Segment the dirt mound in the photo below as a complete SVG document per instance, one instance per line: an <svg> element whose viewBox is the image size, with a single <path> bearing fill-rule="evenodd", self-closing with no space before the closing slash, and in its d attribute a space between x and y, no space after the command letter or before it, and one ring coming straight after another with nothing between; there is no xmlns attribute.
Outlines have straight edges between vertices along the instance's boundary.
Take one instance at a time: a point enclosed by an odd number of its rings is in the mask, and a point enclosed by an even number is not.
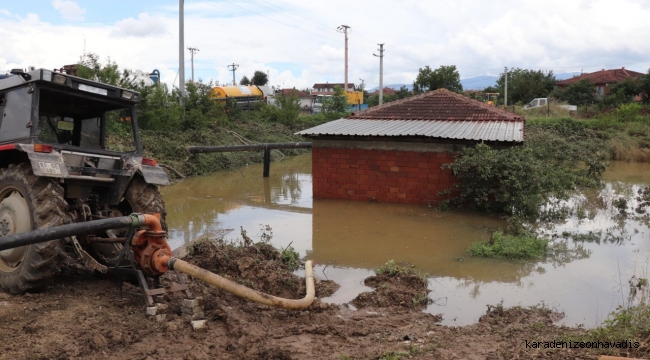
<svg viewBox="0 0 650 360"><path fill-rule="evenodd" d="M375 307L385 308L394 306L408 308L423 309L429 302L428 295L427 282L425 277L413 273L401 274L394 274L396 275L384 274L369 277L364 280L365 285L375 289L373 292L365 292L358 295L351 303L358 308Z"/></svg>
<svg viewBox="0 0 650 360"><path fill-rule="evenodd" d="M288 298L300 298L305 296L306 291L304 278L297 276L290 271L288 267L283 261L281 252L269 244L259 243L248 246L238 246L222 242L202 241L190 247L185 260L219 275L256 290L276 296ZM320 298L330 296L340 287L331 280L325 281L318 281L316 288L316 297ZM213 289L199 284L198 287L200 291Z"/></svg>

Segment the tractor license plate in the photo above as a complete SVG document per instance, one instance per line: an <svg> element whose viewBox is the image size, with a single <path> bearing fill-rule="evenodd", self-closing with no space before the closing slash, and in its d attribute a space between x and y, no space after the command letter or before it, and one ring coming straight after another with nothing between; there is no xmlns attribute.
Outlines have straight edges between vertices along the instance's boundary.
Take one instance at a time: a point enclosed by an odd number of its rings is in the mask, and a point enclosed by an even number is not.
<svg viewBox="0 0 650 360"><path fill-rule="evenodd" d="M60 175L61 173L60 165L55 163L43 162L38 162L40 170L44 173Z"/></svg>
<svg viewBox="0 0 650 360"><path fill-rule="evenodd" d="M108 93L109 92L105 89L99 88L96 87L83 84L79 84L78 89L84 91L102 95L106 96Z"/></svg>

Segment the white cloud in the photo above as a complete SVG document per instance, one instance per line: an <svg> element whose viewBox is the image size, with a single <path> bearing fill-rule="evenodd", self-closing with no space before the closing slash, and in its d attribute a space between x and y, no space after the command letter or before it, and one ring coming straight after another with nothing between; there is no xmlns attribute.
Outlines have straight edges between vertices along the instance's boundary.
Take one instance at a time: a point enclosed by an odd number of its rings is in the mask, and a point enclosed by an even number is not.
<svg viewBox="0 0 650 360"><path fill-rule="evenodd" d="M63 0L53 0L52 3L53 7L62 15L64 19L72 21L84 21L84 14L86 13L86 9L80 7L77 3L73 1Z"/></svg>
<svg viewBox="0 0 650 360"><path fill-rule="evenodd" d="M349 81L357 84L362 77L370 89L378 84L379 59L372 54L377 54L377 43L385 43L384 84L412 83L419 68L426 66L457 65L462 78L500 73L504 66L552 70L556 73L585 70L589 71L622 66L645 73L650 65L650 43L645 38L650 11L647 0L602 0L590 2L590 7L563 0L551 0L541 3L501 0L496 5L474 0L439 2L415 0L392 1L384 0L349 2L334 0L326 2L307 2L300 0L288 0L254 8L243 2L235 2L245 8L222 2L186 2L185 25L185 47L200 48L195 57L195 78L210 79L224 83L232 82L232 73L228 71L227 64L238 63L237 81L244 75L251 76L255 70L270 71L271 85L301 88L310 87L317 82L342 82L344 75L344 36L335 30L339 24L351 25L349 48ZM141 14L129 13L125 7L125 18L112 24L71 24L55 25L42 21L35 13L22 17L3 11L0 17L0 69L33 65L52 68L77 61L85 49L117 62L122 68L150 71L156 68L162 72L162 81L171 85L175 80L178 67L178 1L166 0L165 4ZM190 78L190 54L186 51L186 77ZM65 46L61 46L61 38L66 39Z"/></svg>
<svg viewBox="0 0 650 360"><path fill-rule="evenodd" d="M143 37L168 34L164 22L159 18L152 17L146 13L142 13L138 15L138 19L130 18L124 19L117 22L110 34L111 36L122 37L126 37L130 36L135 37Z"/></svg>

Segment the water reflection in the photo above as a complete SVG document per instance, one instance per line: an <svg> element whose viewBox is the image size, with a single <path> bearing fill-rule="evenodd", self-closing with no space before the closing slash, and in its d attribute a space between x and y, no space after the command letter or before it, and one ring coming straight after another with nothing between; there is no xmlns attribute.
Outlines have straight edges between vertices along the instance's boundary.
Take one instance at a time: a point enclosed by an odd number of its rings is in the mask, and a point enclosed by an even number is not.
<svg viewBox="0 0 650 360"><path fill-rule="evenodd" d="M317 264L316 276L335 280L342 288L327 301L347 302L366 289L360 282L388 260L407 261L430 274L429 286L433 302L426 311L444 314L444 323L461 325L476 321L489 304L495 304L503 300L505 305L535 305L542 301L566 313L565 323L595 325L620 304L620 291L627 292L620 284L619 277L625 280L637 273L650 254L650 242L646 241L650 216L639 216L634 210L638 203L635 198L639 189L650 182L650 164L614 163L605 175L606 184L602 189L585 191L560 204L567 217L563 220L537 224L541 232L554 240L547 256L538 261L522 262L469 258L464 251L472 242L488 239L488 230L506 226L499 218L479 214L439 212L428 207L312 199L311 158L308 154L272 164L270 178L263 179L261 166L251 166L244 169L185 180L163 190L168 212L171 244L175 247L219 228L237 229L228 237L235 238L241 225L254 240L266 223L273 228L273 244L277 247L293 246L302 255L313 259ZM618 199L626 199L625 205L612 206Z"/></svg>

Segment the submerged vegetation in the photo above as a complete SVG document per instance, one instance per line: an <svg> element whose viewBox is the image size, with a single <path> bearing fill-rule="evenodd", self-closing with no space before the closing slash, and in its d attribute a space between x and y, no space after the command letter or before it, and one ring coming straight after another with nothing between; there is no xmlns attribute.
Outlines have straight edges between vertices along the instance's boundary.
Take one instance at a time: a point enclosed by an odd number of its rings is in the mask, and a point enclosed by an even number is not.
<svg viewBox="0 0 650 360"><path fill-rule="evenodd" d="M413 266L403 263L396 263L392 258L379 268L375 270L375 275L386 275L392 277L408 275L420 275L426 278L426 274L420 274Z"/></svg>
<svg viewBox="0 0 650 360"><path fill-rule="evenodd" d="M548 246L548 241L537 237L531 234L527 234L513 235L505 234L501 231L495 231L492 235L489 241L473 243L467 250L468 254L472 256L483 257L490 257L510 259L534 259L539 258L546 253Z"/></svg>

